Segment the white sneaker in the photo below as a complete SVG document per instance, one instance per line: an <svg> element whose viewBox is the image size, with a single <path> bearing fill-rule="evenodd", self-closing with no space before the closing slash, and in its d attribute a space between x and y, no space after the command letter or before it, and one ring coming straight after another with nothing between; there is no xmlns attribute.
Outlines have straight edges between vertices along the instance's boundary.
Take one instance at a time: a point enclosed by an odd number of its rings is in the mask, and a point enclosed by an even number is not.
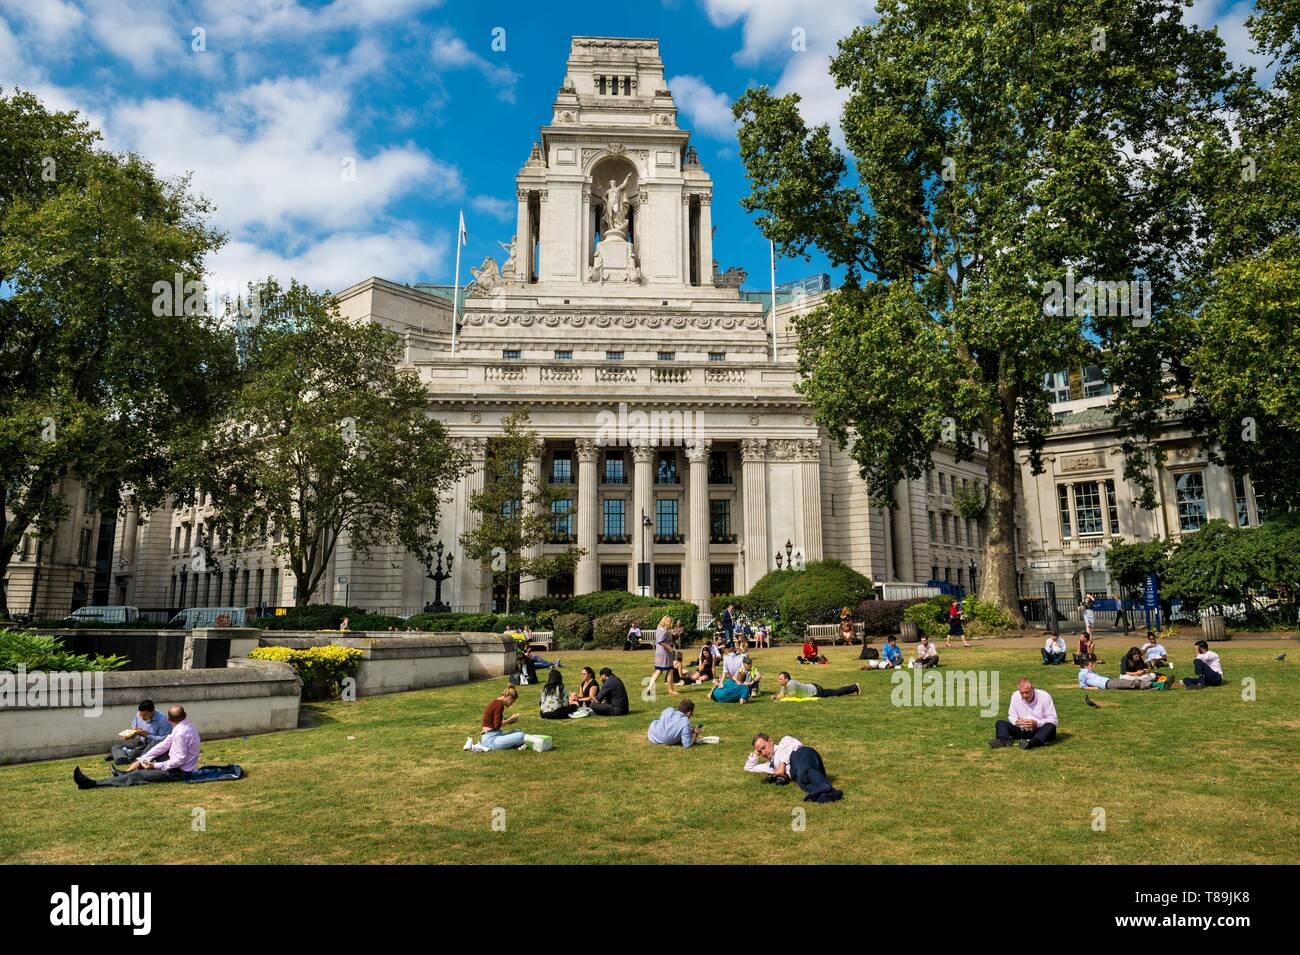
<svg viewBox="0 0 1300 955"><path fill-rule="evenodd" d="M466 741L462 749L466 751L471 751L474 747L474 742L472 737L467 737Z"/></svg>
<svg viewBox="0 0 1300 955"><path fill-rule="evenodd" d="M471 751L477 753L482 753L491 752L490 747L484 746L480 744L474 744Z"/></svg>

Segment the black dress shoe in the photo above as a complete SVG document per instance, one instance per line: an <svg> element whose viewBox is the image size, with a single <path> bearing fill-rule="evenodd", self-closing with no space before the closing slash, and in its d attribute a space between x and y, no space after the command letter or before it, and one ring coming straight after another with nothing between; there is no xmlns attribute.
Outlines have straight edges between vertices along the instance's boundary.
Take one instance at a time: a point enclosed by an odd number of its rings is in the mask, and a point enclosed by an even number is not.
<svg viewBox="0 0 1300 955"><path fill-rule="evenodd" d="M1003 748L1012 745L1012 741L1008 739L994 738L989 743L990 748Z"/></svg>
<svg viewBox="0 0 1300 955"><path fill-rule="evenodd" d="M90 779L81 771L79 767L74 768L73 779L79 789L84 789L96 788L96 783Z"/></svg>

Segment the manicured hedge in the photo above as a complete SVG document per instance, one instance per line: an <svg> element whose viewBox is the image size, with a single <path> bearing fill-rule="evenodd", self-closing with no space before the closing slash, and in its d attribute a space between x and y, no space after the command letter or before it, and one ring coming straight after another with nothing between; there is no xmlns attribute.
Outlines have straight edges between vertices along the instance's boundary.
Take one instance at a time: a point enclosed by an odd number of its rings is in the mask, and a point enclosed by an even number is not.
<svg viewBox="0 0 1300 955"><path fill-rule="evenodd" d="M592 643L592 620L582 613L558 614L551 623L556 648L565 650L572 649L582 649Z"/></svg>
<svg viewBox="0 0 1300 955"><path fill-rule="evenodd" d="M82 655L65 651L62 639L54 636L0 629L0 671L15 673L20 666L29 671L64 672L79 672L110 671L119 669L127 663L127 658L119 655Z"/></svg>
<svg viewBox="0 0 1300 955"><path fill-rule="evenodd" d="M597 617L593 622L593 645L598 648L621 648L632 623L637 623L643 631L654 631L661 617L667 615L679 621L692 641L698 620L698 608L691 602L662 602L657 604L633 608Z"/></svg>
<svg viewBox="0 0 1300 955"><path fill-rule="evenodd" d="M926 598L912 598L903 600L865 600L858 606L856 617L863 625L864 633L868 635L885 636L900 633L906 609L911 606L927 603Z"/></svg>
<svg viewBox="0 0 1300 955"><path fill-rule="evenodd" d="M419 614L411 616L406 624L420 630L462 632L490 632L503 633L509 630L517 630L531 623L531 618L522 614L466 613L439 613L435 614Z"/></svg>
<svg viewBox="0 0 1300 955"><path fill-rule="evenodd" d="M401 630L415 625L400 617L373 613L361 608L324 604L315 604L302 607L289 608L284 616L269 616L252 620L252 625L271 630L337 630L345 617L349 620L349 631L387 631L391 626Z"/></svg>
<svg viewBox="0 0 1300 955"><path fill-rule="evenodd" d="M777 619L794 634L801 634L805 624L836 623L840 618L840 610L844 607L856 608L874 594L874 586L870 580L836 559L810 563L801 571L773 571L761 578L747 594L714 597L711 602L712 613L719 616L729 602L749 617L770 621Z"/></svg>

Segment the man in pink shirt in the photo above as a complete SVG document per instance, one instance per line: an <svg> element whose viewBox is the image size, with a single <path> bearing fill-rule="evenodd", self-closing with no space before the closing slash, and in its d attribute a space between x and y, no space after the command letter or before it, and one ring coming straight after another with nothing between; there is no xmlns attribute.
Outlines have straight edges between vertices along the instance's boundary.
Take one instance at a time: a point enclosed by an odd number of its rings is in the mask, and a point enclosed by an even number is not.
<svg viewBox="0 0 1300 955"><path fill-rule="evenodd" d="M1009 746L1017 739L1021 740L1021 749L1037 748L1055 739L1057 726L1057 716L1052 697L1044 691L1036 689L1028 678L1020 678L1016 692L1012 695L1006 720L997 721L995 729L996 737L990 741L990 747L997 748Z"/></svg>
<svg viewBox="0 0 1300 955"><path fill-rule="evenodd" d="M188 719L183 706L173 705L168 712L168 722L173 726L170 735L144 753L141 758L120 772L114 768L115 777L99 781L91 780L78 768L74 769L74 780L79 788L117 787L153 783L176 782L188 780L198 765L200 750L200 737Z"/></svg>

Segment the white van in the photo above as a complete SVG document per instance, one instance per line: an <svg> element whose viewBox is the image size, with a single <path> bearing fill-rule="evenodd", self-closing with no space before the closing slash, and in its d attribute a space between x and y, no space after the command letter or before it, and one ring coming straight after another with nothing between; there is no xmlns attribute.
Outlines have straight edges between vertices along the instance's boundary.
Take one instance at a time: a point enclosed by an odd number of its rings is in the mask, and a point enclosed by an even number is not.
<svg viewBox="0 0 1300 955"><path fill-rule="evenodd" d="M125 623L136 622L139 618L138 608L131 606L86 606L78 609L68 616L63 618L63 622L72 624L92 622L105 623Z"/></svg>
<svg viewBox="0 0 1300 955"><path fill-rule="evenodd" d="M202 608L188 608L179 612L170 621L170 626L179 626L184 629L209 628L218 626L235 627L246 627L248 608L238 607L204 607ZM219 617L225 619L218 623Z"/></svg>

